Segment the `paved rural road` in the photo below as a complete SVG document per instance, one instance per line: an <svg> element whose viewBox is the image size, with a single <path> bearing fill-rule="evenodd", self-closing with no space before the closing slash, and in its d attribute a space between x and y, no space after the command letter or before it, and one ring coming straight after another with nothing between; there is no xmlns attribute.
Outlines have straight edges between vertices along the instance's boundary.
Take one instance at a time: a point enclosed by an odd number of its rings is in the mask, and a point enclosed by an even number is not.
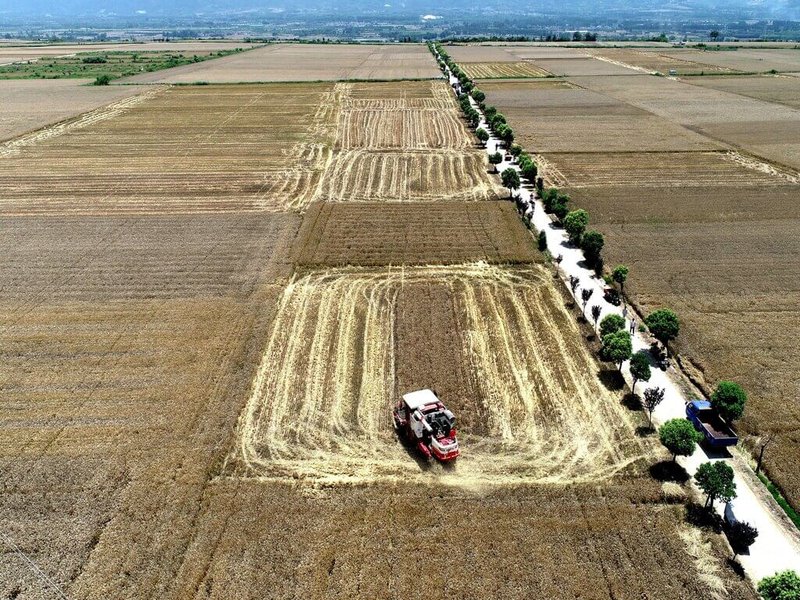
<svg viewBox="0 0 800 600"><path fill-rule="evenodd" d="M748 575L755 582L784 569L793 569L800 573L800 534L755 475L742 456L736 450L733 455L711 455L699 446L691 457L678 459L691 477L701 463L716 460L725 460L734 468L737 497L733 503L738 518L753 525L759 532L757 540L749 549L749 554L741 555L738 559ZM593 272L583 266L584 255L580 249L571 245L564 230L554 225L531 187L527 186L519 190L522 199L529 207L527 214L537 231L546 231L548 248L554 256L561 255L563 259L559 266L563 280L575 275L579 280L578 294L581 289L593 289L593 294L587 306L600 305L602 310L600 321L606 314L615 313L622 315L624 309L606 302L603 297L603 280L595 277ZM683 375L670 366L666 372L654 367L650 380L639 388L658 386L665 388L665 399L652 414L655 426L675 417L685 417L685 406L691 386ZM637 331L633 337L634 351L649 349L651 341ZM487 155L499 150L501 142L492 135L486 146ZM481 115L481 127L491 132L478 105L470 98L474 107ZM512 162L503 161L498 167L500 172L509 167L520 169ZM623 366L623 373L629 384L632 380L627 363ZM447 75L451 84L459 81L448 71ZM722 514L725 506L717 502L717 511Z"/></svg>

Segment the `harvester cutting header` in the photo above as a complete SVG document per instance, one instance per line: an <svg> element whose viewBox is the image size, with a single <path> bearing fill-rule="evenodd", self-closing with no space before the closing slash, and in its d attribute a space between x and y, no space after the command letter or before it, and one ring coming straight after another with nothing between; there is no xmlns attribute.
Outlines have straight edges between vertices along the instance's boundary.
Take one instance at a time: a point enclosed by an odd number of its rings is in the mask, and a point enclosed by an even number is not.
<svg viewBox="0 0 800 600"><path fill-rule="evenodd" d="M393 411L394 426L399 435L413 445L427 458L433 457L443 462L451 461L459 456L459 448L456 436L455 415L446 408L433 391L424 389L404 395Z"/></svg>

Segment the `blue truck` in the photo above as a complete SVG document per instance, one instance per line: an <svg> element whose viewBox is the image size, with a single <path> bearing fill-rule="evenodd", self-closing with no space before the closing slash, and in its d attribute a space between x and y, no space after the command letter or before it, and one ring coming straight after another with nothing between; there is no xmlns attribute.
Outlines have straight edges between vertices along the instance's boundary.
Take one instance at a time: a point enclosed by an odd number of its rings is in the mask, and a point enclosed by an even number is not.
<svg viewBox="0 0 800 600"><path fill-rule="evenodd" d="M703 434L708 445L715 448L735 446L738 442L738 437L728 424L721 418L708 401L704 400L692 400L686 404L686 414L688 419L699 432Z"/></svg>

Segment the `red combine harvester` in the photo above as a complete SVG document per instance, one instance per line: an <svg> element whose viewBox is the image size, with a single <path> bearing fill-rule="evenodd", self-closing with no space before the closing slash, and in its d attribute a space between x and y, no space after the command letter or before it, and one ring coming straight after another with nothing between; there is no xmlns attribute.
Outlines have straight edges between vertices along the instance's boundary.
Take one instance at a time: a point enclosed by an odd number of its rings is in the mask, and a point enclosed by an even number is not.
<svg viewBox="0 0 800 600"><path fill-rule="evenodd" d="M429 388L405 394L393 411L394 426L399 435L413 445L427 458L434 457L443 462L448 462L457 458L460 452L456 437L455 418L452 412L447 409L434 393Z"/></svg>

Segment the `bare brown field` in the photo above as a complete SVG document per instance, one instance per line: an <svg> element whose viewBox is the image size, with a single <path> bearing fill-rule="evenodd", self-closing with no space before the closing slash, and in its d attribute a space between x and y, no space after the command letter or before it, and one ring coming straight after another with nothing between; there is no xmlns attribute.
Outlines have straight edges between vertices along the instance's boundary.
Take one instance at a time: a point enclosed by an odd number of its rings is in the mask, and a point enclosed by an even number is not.
<svg viewBox="0 0 800 600"><path fill-rule="evenodd" d="M335 269L296 275L283 294L247 407L240 420L236 449L228 468L246 477L308 479L323 482L349 482L381 480L409 481L408 456L393 432L389 413L394 397L425 382L439 391L457 413L465 416L459 428L466 448L454 471L421 473L422 481L438 480L452 485L497 484L503 482L569 482L605 479L649 454L633 434L634 424L626 410L602 385L596 375L597 368L548 273L538 268L511 270L479 263L448 267L399 267L385 270Z"/></svg>
<svg viewBox="0 0 800 600"><path fill-rule="evenodd" d="M441 75L431 54L425 45L402 44L398 45L292 44L271 44L245 53L202 63L174 68L167 71L138 75L125 81L137 83L192 83L200 81L212 83L322 81L334 81L350 79L436 79Z"/></svg>
<svg viewBox="0 0 800 600"><path fill-rule="evenodd" d="M691 78L688 83L657 77L626 79L593 77L589 78L574 78L573 83L631 104L691 129L708 137L759 157L763 160L787 168L796 175L800 167L800 144L796 143L800 113L793 107L735 93L691 84L702 79ZM762 78L765 94L769 93L772 78Z"/></svg>
<svg viewBox="0 0 800 600"><path fill-rule="evenodd" d="M786 105L800 110L800 79L784 75L776 76L767 76L729 77L704 77L690 80L691 84L740 95L768 102Z"/></svg>
<svg viewBox="0 0 800 600"><path fill-rule="evenodd" d="M147 93L146 99L117 110L108 118L107 109L64 127L56 127L0 146L4 158L0 167L0 210L6 214L84 214L247 211L277 211L303 208L313 194L321 172L328 162L336 131L340 95L334 86L323 84L302 84L282 86L226 86L154 88Z"/></svg>
<svg viewBox="0 0 800 600"><path fill-rule="evenodd" d="M599 76L622 75L641 75L643 74L627 66L587 56L583 58L545 58L536 60L536 65L542 68L557 76Z"/></svg>
<svg viewBox="0 0 800 600"><path fill-rule="evenodd" d="M463 68L465 73L471 78L476 79L507 79L533 77L535 78L546 77L551 74L532 62L520 61L521 62L479 63L465 63Z"/></svg>
<svg viewBox="0 0 800 600"><path fill-rule="evenodd" d="M2 80L0 84L0 104L3 108L0 118L0 142L74 117L141 93L144 88L137 86L90 86L87 80Z"/></svg>
<svg viewBox="0 0 800 600"><path fill-rule="evenodd" d="M386 265L411 264L448 264L482 261L493 263L525 263L541 260L541 254L534 250L531 236L518 222L519 218L512 204L507 202L436 202L411 204L395 203L315 203L308 211L298 237L296 263L305 266Z"/></svg>
<svg viewBox="0 0 800 600"><path fill-rule="evenodd" d="M693 85L695 78L680 81L659 77L634 77L630 78L602 77L581 77L570 80L579 86L611 97L683 125L695 127L711 124L738 122L791 121L797 119L797 111L785 106L765 102L739 95Z"/></svg>
<svg viewBox="0 0 800 600"><path fill-rule="evenodd" d="M553 166L546 174L563 185L576 188L605 186L616 187L628 186L665 187L675 188L678 194L681 187L716 185L768 186L795 183L789 175L781 176L769 165L733 152L624 152L603 154L595 153L572 153L546 154L545 158Z"/></svg>
<svg viewBox="0 0 800 600"><path fill-rule="evenodd" d="M445 48L448 54L461 66L471 63L513 63L519 60L510 48L504 46L490 45L452 45Z"/></svg>
<svg viewBox="0 0 800 600"><path fill-rule="evenodd" d="M668 74L670 70L675 70L678 75L720 72L733 72L733 69L697 62L682 58L680 53L675 53L668 55L659 51L632 49L604 48L591 53L594 55L608 59L613 61L664 74ZM696 58L696 52L689 55Z"/></svg>
<svg viewBox="0 0 800 600"><path fill-rule="evenodd" d="M724 69L753 73L763 73L773 70L780 72L789 71L797 71L800 67L800 50L792 49L766 49L744 48L730 51L665 50L663 55L699 63L711 65Z"/></svg>

